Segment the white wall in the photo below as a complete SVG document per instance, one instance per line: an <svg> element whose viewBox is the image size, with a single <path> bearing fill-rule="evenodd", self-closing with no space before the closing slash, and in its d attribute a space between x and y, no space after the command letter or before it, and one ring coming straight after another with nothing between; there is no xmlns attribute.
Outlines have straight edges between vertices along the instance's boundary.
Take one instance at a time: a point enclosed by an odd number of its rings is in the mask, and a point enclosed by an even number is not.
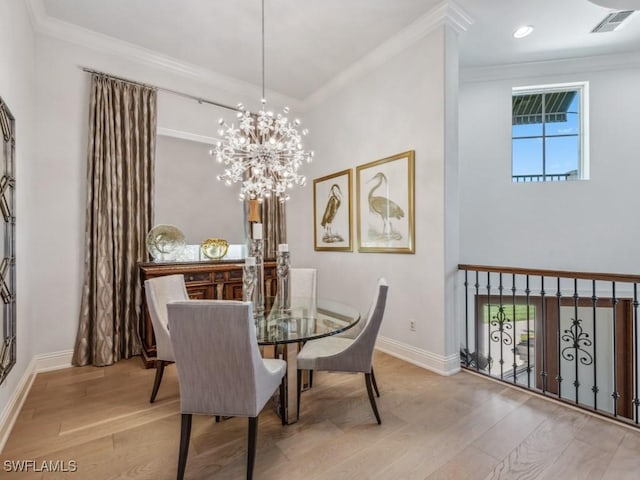
<svg viewBox="0 0 640 480"><path fill-rule="evenodd" d="M425 37L384 64L370 70L306 113L303 118L310 131L310 147L317 153L314 163L304 169L310 184L303 190L293 190L288 213L288 237L293 266L313 266L318 268L319 289L323 295L349 302L366 311L370 302L377 277L385 276L391 287L381 335L416 349L443 357L452 353L445 346L445 253L446 215L458 213L445 211L445 150L452 145L444 139L452 133L445 131L445 109L457 108L445 102L445 77L450 74L451 90L457 90L457 67L445 69L445 43L456 39L447 35L448 28L438 27ZM354 252L314 252L312 196L312 179L399 153L411 149L415 150L416 254L357 253L354 204ZM409 331L410 320L416 320L416 332ZM447 98L452 99L455 94L447 89ZM454 174L451 189L458 187ZM456 50L452 54L457 65ZM455 155L455 148L446 154Z"/></svg>
<svg viewBox="0 0 640 480"><path fill-rule="evenodd" d="M203 143L165 136L157 136L156 148L154 212L154 224L172 224L183 230L188 244L199 244L205 239L214 237L223 238L232 244L245 244L243 203L238 200L238 186L227 187L216 179L222 168L208 152L211 146Z"/></svg>
<svg viewBox="0 0 640 480"><path fill-rule="evenodd" d="M640 270L638 207L638 180L640 176L640 68L635 68L566 75L561 74L523 79L462 83L460 94L461 261L465 263L637 274ZM585 80L590 82L590 180L573 182L517 184L511 182L511 87Z"/></svg>
<svg viewBox="0 0 640 480"><path fill-rule="evenodd" d="M34 83L34 37L23 0L3 0L0 4L0 95L9 107L16 120L16 200L17 230L16 234L17 296L17 362L7 378L0 388L0 419L9 401L33 355L32 334L37 331L33 326L33 312L31 306L33 299L38 297L38 293L29 282L37 268L37 260L38 252L33 251L33 233L44 236L47 234L38 230L30 212L38 202L33 193L34 161L33 146L35 142L32 95Z"/></svg>

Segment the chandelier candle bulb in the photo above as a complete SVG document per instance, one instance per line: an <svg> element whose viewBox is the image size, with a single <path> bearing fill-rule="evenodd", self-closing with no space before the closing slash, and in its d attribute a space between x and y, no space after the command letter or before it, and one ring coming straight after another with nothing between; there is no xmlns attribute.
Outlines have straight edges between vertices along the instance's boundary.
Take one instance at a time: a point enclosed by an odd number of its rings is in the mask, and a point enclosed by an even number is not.
<svg viewBox="0 0 640 480"><path fill-rule="evenodd" d="M263 238L263 232L262 223L256 223L254 224L253 225L253 239L260 240L264 239Z"/></svg>

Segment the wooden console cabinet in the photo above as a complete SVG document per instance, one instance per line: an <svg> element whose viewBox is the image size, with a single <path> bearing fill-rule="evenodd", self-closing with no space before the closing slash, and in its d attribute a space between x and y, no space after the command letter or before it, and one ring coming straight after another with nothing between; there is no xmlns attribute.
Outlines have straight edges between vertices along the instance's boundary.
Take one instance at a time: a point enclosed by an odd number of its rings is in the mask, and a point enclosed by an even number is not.
<svg viewBox="0 0 640 480"><path fill-rule="evenodd" d="M209 299L242 300L242 290L243 260L238 260L198 262L164 263L143 262L139 264L140 276L142 284L142 305L143 317L139 327L139 331L142 347L142 358L147 368L154 366L156 355L156 347L152 324L146 303L146 295L144 291L144 281L151 278L168 275L179 274L184 275L187 290L191 299ZM276 261L264 261L264 272L265 296L275 296L277 285Z"/></svg>

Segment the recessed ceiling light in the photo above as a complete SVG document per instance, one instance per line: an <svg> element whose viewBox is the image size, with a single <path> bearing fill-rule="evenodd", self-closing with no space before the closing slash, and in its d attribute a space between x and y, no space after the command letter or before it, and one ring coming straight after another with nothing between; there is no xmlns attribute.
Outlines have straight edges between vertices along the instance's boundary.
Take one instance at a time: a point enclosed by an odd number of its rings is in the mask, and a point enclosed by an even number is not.
<svg viewBox="0 0 640 480"><path fill-rule="evenodd" d="M513 37L517 39L523 38L527 36L533 32L534 28L533 26L529 25L525 25L520 27L513 33Z"/></svg>

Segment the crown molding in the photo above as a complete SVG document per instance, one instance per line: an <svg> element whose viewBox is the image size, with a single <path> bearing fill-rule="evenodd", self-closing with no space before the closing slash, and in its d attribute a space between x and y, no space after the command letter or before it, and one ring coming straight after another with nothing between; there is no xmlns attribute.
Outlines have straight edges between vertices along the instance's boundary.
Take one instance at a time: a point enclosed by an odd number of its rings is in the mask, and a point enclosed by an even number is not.
<svg viewBox="0 0 640 480"><path fill-rule="evenodd" d="M327 82L304 100L303 105L304 110L319 104L356 79L362 76L367 72L380 66L440 26L449 26L458 34L467 31L474 21L463 9L454 2L449 0L444 0L407 27L383 43Z"/></svg>
<svg viewBox="0 0 640 480"><path fill-rule="evenodd" d="M201 143L209 145L214 145L220 140L215 137L207 136L196 134L190 132L162 127L157 127L157 135L187 140L194 142Z"/></svg>
<svg viewBox="0 0 640 480"><path fill-rule="evenodd" d="M176 75L203 83L214 88L223 90L243 98L254 98L262 95L260 86L222 74L206 68L180 60L134 44L69 23L49 16L44 5L44 0L26 0L27 7L33 28L39 34L64 41L106 54L122 58L138 64L142 64ZM266 91L272 105L287 105L294 108L300 108L300 100L274 91Z"/></svg>
<svg viewBox="0 0 640 480"><path fill-rule="evenodd" d="M627 53L581 57L533 62L528 62L472 68L461 68L460 73L460 83L468 83L525 78L549 76L554 75L604 71L634 68L640 68L640 53Z"/></svg>
<svg viewBox="0 0 640 480"><path fill-rule="evenodd" d="M152 50L51 17L47 13L43 0L25 0L33 28L39 34L57 39L158 69L176 75L203 83L214 88L220 89L243 98L261 95L260 86L218 73L212 70L171 57ZM453 0L443 0L416 21L353 64L303 100L272 91L267 92L273 105L287 105L299 110L304 110L319 103L368 71L381 65L440 26L448 26L459 34L465 32L473 23L473 19Z"/></svg>
<svg viewBox="0 0 640 480"><path fill-rule="evenodd" d="M443 15L445 23L456 31L456 33L461 34L467 31L473 24L474 20L463 8L453 1L448 1L444 0L437 8L444 9Z"/></svg>

